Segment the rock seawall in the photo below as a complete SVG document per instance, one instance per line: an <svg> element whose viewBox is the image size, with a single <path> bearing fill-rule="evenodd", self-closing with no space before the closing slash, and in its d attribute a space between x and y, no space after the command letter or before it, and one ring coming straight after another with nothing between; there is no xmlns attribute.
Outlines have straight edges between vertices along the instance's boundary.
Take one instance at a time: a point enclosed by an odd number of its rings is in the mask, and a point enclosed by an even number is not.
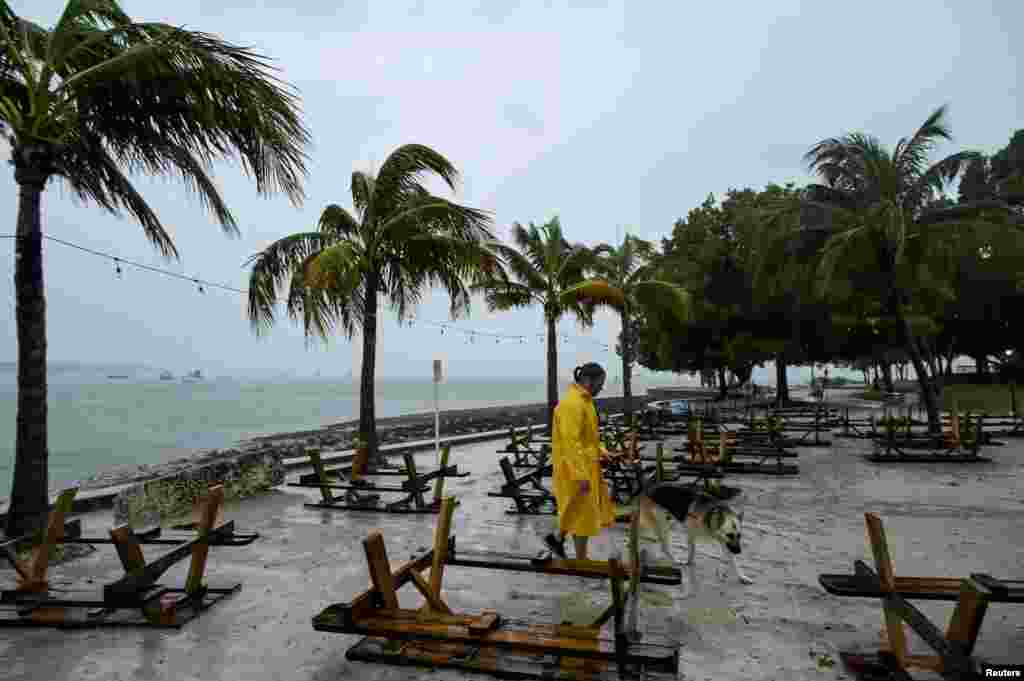
<svg viewBox="0 0 1024 681"><path fill-rule="evenodd" d="M257 449L212 451L193 461L192 465L175 472L140 482L120 492L114 499L114 520L116 524L127 523L134 527L165 525L189 519L195 502L213 482L224 482L226 501L244 498L267 491L285 480L284 458L295 455L291 447L264 446Z"/></svg>

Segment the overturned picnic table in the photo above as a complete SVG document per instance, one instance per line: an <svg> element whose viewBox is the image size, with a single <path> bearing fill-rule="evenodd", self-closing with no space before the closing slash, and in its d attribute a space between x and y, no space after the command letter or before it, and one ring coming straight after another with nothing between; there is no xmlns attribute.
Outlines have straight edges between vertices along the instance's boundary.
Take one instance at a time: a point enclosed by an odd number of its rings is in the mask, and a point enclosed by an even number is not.
<svg viewBox="0 0 1024 681"><path fill-rule="evenodd" d="M986 574L974 573L968 578L899 577L895 575L881 518L874 513L864 513L868 539L875 563L874 571L863 561L855 560L853 575L821 574L818 581L830 593L845 597L878 598L882 601L886 640L876 657L843 652L844 662L857 672L877 678L905 681L911 678L907 670L922 669L937 672L947 679L983 678L979 670L979 660L971 657L989 603L1024 603L1024 580L996 579ZM917 599L954 602L956 606L945 634L908 601ZM936 655L912 655L908 653L904 622L935 651Z"/></svg>

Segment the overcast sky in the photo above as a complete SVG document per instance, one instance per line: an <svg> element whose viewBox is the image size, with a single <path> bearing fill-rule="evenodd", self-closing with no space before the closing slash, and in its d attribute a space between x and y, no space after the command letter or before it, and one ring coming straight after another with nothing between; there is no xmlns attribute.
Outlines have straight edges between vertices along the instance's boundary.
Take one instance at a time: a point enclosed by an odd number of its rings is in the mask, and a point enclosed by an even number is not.
<svg viewBox="0 0 1024 681"><path fill-rule="evenodd" d="M296 210L282 197L262 199L240 169L218 167L216 178L241 227L241 238L229 239L179 183L140 178L137 185L160 216L183 257L171 263L157 255L136 223L72 201L59 182L50 182L43 198L43 233L102 252L243 289L248 281L243 261L281 236L311 228L328 202L351 207L350 173L379 164L401 143L426 143L451 159L465 179L455 200L493 212L496 232L506 238L511 222L543 222L558 213L570 241L615 242L624 228L653 241L670 234L672 223L713 192L809 179L801 155L818 140L859 129L876 135L889 145L913 131L937 106L948 102L955 141L936 153L972 148L991 154L1024 122L1018 67L1024 49L1009 31L1024 24L1024 4L1017 2L862 2L855 5L807 1L680 3L455 2L282 2L123 0L124 9L137 20L170 22L252 46L276 60L285 79L300 90L306 122L314 137L305 205ZM179 371L197 367L210 374L259 369L342 375L359 362L360 340L342 337L307 349L300 326L284 318L266 338L255 338L245 318L244 295L211 289L201 295L193 285L126 266L119 281L112 262L47 240L44 250L50 359L93 362L138 362ZM431 359L445 358L450 376L545 376L540 309L489 314L480 302L458 328L528 336L526 344L476 340L432 327L399 328L391 314L382 318L378 376L429 375ZM0 361L16 360L12 240L0 240ZM560 352L560 373L587 360L618 363L616 358L588 340L575 340ZM62 0L13 0L15 12L51 27L65 4ZM9 165L0 176L0 213L13 234L18 196ZM419 309L423 319L447 320L447 299L435 293ZM611 343L619 324L608 314L583 339ZM569 318L559 328L571 336L582 335Z"/></svg>

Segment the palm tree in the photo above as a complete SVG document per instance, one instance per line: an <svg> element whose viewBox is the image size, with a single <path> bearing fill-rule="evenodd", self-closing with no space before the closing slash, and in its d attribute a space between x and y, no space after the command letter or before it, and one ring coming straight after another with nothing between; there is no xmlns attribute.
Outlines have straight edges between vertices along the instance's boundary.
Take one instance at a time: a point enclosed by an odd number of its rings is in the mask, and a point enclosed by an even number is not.
<svg viewBox="0 0 1024 681"><path fill-rule="evenodd" d="M901 139L891 153L875 138L860 132L819 142L804 156L810 168L827 183L808 185L802 204L802 237L796 251L817 255L820 290L827 290L834 275L852 258L869 261L869 271L875 275L874 289L886 315L901 328L904 343L917 373L933 433L941 432L938 377L930 377L926 364L925 349L915 329L915 321L925 325L929 320L915 320L913 299L928 287L935 288L939 280L930 274L929 266L936 263L935 253L951 247L956 234L972 230L994 236L1012 227L1021 228L1021 221L1006 202L994 198L950 207L940 199L947 184L958 176L968 163L980 157L976 152L960 152L928 165L928 155L938 141L951 139L944 106L937 109L910 138Z"/></svg>
<svg viewBox="0 0 1024 681"><path fill-rule="evenodd" d="M114 0L70 0L52 30L17 17L6 1L0 0L0 123L9 141L19 197L15 264L16 314L18 334L18 397L15 463L7 535L20 535L40 522L48 507L48 483L46 326L42 251L41 198L49 179L62 179L79 198L93 201L112 214L126 211L140 223L146 236L165 257L178 257L175 247L157 216L133 186L125 171L180 175L229 235L239 232L235 220L207 173L214 159L238 153L261 194L282 190L297 205L302 199L301 180L305 173L303 148L310 139L298 116L296 98L269 72L265 58L212 36L159 23L133 23Z"/></svg>
<svg viewBox="0 0 1024 681"><path fill-rule="evenodd" d="M384 295L402 323L421 299L424 289L439 284L450 295L452 319L469 310L470 296L466 285L479 281L483 275L500 275L500 265L486 245L495 239L486 227L491 222L486 212L464 207L430 194L420 182L424 173L436 174L454 191L459 174L448 160L428 146L412 144L399 147L385 160L377 174L355 170L351 177L351 191L355 215L335 203L327 206L320 217L317 231L302 232L281 238L246 262L252 264L248 300L248 316L257 335L272 326L278 294L291 279L287 297L287 311L292 320L302 320L307 338L317 335L326 340L334 326L338 324L350 340L358 328L363 338L359 424L360 438L370 458L377 454L374 390L378 300Z"/></svg>
<svg viewBox="0 0 1024 681"><path fill-rule="evenodd" d="M496 275L473 286L474 290L484 293L489 310L506 310L538 304L543 308L547 334L547 372L548 422L550 427L554 409L558 402L557 357L557 341L556 324L563 315L572 312L584 328L593 324L593 306L587 304L578 286L585 282L585 273L595 262L593 252L582 244L571 245L564 237L558 216L539 227L531 223L528 229L515 222L512 228L512 245L497 243L492 246L504 265ZM599 299L614 301L615 292L607 291L601 292L594 286L589 293Z"/></svg>
<svg viewBox="0 0 1024 681"><path fill-rule="evenodd" d="M631 424L633 420L631 371L635 358L636 328L636 312L657 311L675 314L683 323L689 319L690 294L683 286L660 279L655 260L658 254L651 243L628 234L617 248L603 243L593 250L595 260L590 268L597 278L589 279L569 288L564 295L570 299L575 298L588 307L606 306L618 311L622 327L620 342L622 366L624 408L626 423Z"/></svg>

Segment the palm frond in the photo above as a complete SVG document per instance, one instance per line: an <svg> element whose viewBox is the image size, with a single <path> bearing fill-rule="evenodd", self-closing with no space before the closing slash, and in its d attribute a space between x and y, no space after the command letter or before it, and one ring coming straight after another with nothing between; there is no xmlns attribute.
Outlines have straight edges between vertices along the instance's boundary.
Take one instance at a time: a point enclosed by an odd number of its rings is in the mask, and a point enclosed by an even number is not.
<svg viewBox="0 0 1024 681"><path fill-rule="evenodd" d="M116 215L123 209L130 213L141 225L146 236L166 258L178 258L178 252L158 217L120 169L117 163L104 148L100 139L92 135L79 137L76 142L65 150L62 161L63 177L80 199L94 201L106 210Z"/></svg>
<svg viewBox="0 0 1024 681"><path fill-rule="evenodd" d="M908 210L914 210L926 204L933 196L942 194L946 186L962 173L969 164L983 160L984 156L978 152L970 151L963 151L949 156L935 163L923 171L919 176L910 178L911 184L907 189L904 204Z"/></svg>
<svg viewBox="0 0 1024 681"><path fill-rule="evenodd" d="M626 300L625 293L618 287L603 279L590 279L566 288L560 294L558 300L559 305L564 308L584 307L592 310L599 307L605 307L621 313L626 306Z"/></svg>
<svg viewBox="0 0 1024 681"><path fill-rule="evenodd" d="M441 178L451 190L455 191L459 175L454 166L442 155L428 146L417 144L408 144L400 147L390 154L378 171L374 185L373 201L378 215L391 215L413 195L424 190L420 181L423 174L432 173Z"/></svg>
<svg viewBox="0 0 1024 681"><path fill-rule="evenodd" d="M278 240L259 253L252 256L245 262L245 266L252 265L248 289L248 316L254 331L258 334L270 328L274 320L274 306L277 302L278 292L297 272L301 277L303 264L311 257L323 250L327 244L323 234L316 232L308 232L294 234Z"/></svg>
<svg viewBox="0 0 1024 681"><path fill-rule="evenodd" d="M35 66L40 63L45 63L45 57L51 38L51 33L37 24L16 15L6 1L0 5L0 66L0 73L12 76L14 72L28 85L37 86L39 79Z"/></svg>
<svg viewBox="0 0 1024 681"><path fill-rule="evenodd" d="M986 199L957 205L927 210L918 217L917 223L923 225L932 225L977 220L992 220L999 224L1016 227L1024 226L1024 217L1009 204L1001 199Z"/></svg>
<svg viewBox="0 0 1024 681"><path fill-rule="evenodd" d="M634 286L634 296L637 302L646 310L655 310L669 314L681 323L689 323L693 318L692 296L686 288L671 282L653 279L647 279L637 282Z"/></svg>
<svg viewBox="0 0 1024 681"><path fill-rule="evenodd" d="M944 105L936 109L925 121L909 140L901 140L894 157L894 161L903 176L918 176L922 174L929 154L939 140L952 140L951 132L946 120L948 106Z"/></svg>
<svg viewBox="0 0 1024 681"><path fill-rule="evenodd" d="M538 291L545 290L548 284L543 272L538 270L535 264L528 257L518 250L508 245L499 243L493 246L496 253L508 269L510 274L521 284Z"/></svg>
<svg viewBox="0 0 1024 681"><path fill-rule="evenodd" d="M582 244L571 245L563 241L553 257L558 258L552 263L555 267L554 278L563 289L578 283L584 279L586 271L594 266L596 260L591 250Z"/></svg>
<svg viewBox="0 0 1024 681"><path fill-rule="evenodd" d="M328 240L344 239L351 240L361 240L360 224L347 210L336 204L329 204L322 213L318 223L320 232L328 236Z"/></svg>
<svg viewBox="0 0 1024 681"><path fill-rule="evenodd" d="M158 159L169 149L183 149L204 163L237 152L244 170L254 178L260 194L283 191L296 206L302 201L301 179L306 174L304 148L310 141L309 133L300 122L296 95L275 78L267 61L255 53L205 34L149 23L134 32L127 32L128 39L112 39L89 52L93 63L83 61L68 72L53 95L63 98L57 113L72 107L79 127L101 138L118 160L146 165L158 172L162 169Z"/></svg>
<svg viewBox="0 0 1024 681"><path fill-rule="evenodd" d="M303 281L310 287L346 292L354 291L363 281L365 256L352 241L342 241L326 244L320 251L310 254L301 269Z"/></svg>
<svg viewBox="0 0 1024 681"><path fill-rule="evenodd" d="M405 203L397 207L395 212L389 216L379 230L382 240L402 241L422 232L441 234L460 240L478 243L485 240L494 240L494 235L487 229L491 221L488 212L462 206L438 197L427 194L412 198Z"/></svg>
<svg viewBox="0 0 1024 681"><path fill-rule="evenodd" d="M118 3L111 0L68 0L61 16L52 31L45 60L58 68L68 60L74 58L77 52L110 38L111 33L102 29L109 27L108 31L115 32L133 25L131 19L121 8Z"/></svg>
<svg viewBox="0 0 1024 681"><path fill-rule="evenodd" d="M539 302L535 293L528 287L517 283L511 282L503 285L485 284L475 284L470 287L470 291L483 294L487 306L490 311L505 311L520 307L528 307Z"/></svg>
<svg viewBox="0 0 1024 681"><path fill-rule="evenodd" d="M841 258L846 254L847 250L855 239L870 235L869 227L860 227L843 231L829 238L823 247L817 269L820 278L817 283L816 291L819 296L825 296L830 288Z"/></svg>
<svg viewBox="0 0 1024 681"><path fill-rule="evenodd" d="M307 280L311 264L320 255L315 253L310 255L298 265L292 277L286 301L286 309L289 316L293 321L301 321L307 346L313 336L318 335L325 340L335 317L326 291L314 288Z"/></svg>
<svg viewBox="0 0 1024 681"><path fill-rule="evenodd" d="M531 222L528 228L518 223L513 223L512 230L512 242L527 259L538 272L546 274L547 269L546 262L546 243L540 229Z"/></svg>
<svg viewBox="0 0 1024 681"><path fill-rule="evenodd" d="M370 208L372 202L375 189L375 179L371 174L361 171L353 171L351 178L351 192L353 199L353 204L360 220L365 223L367 222L367 212Z"/></svg>

